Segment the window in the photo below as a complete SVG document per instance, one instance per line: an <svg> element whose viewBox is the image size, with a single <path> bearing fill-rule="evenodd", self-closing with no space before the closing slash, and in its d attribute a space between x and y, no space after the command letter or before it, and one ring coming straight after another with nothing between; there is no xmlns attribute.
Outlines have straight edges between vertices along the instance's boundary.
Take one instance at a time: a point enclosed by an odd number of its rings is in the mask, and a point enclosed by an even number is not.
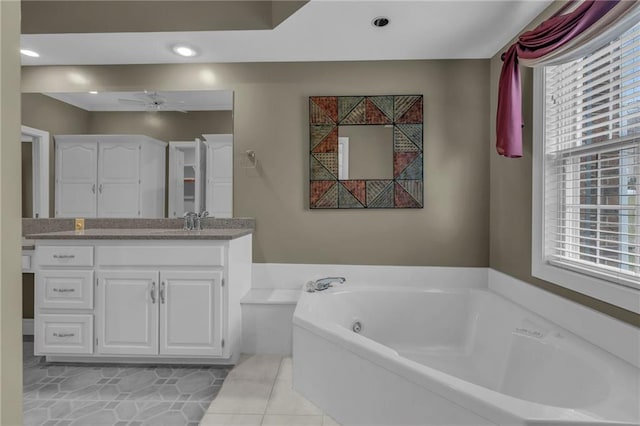
<svg viewBox="0 0 640 426"><path fill-rule="evenodd" d="M534 275L614 303L608 294L612 284L632 291L640 289L640 125L640 23L614 41L583 58L560 65L548 66L536 71L536 80L543 89L538 88L538 106L543 110L537 119L538 137L534 161L536 172L534 194L534 240L533 263ZM556 272L550 275L542 270L549 267L573 272L569 276ZM590 286L604 284L599 291L589 291ZM625 303L640 303L635 299Z"/></svg>

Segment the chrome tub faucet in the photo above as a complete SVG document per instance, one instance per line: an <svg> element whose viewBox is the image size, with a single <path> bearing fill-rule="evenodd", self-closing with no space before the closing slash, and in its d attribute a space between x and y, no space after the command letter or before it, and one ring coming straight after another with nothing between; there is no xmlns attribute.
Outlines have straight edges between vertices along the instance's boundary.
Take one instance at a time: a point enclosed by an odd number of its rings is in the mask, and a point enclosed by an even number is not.
<svg viewBox="0 0 640 426"><path fill-rule="evenodd" d="M322 278L315 281L308 281L305 288L307 292L316 292L325 290L333 286L333 283L344 283L347 279L343 277L325 277L327 278Z"/></svg>

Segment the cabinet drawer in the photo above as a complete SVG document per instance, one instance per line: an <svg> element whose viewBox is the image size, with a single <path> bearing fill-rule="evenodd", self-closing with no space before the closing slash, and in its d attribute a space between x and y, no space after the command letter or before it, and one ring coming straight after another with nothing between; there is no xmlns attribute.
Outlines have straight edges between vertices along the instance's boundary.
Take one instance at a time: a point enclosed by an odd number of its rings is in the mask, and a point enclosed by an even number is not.
<svg viewBox="0 0 640 426"><path fill-rule="evenodd" d="M93 247L89 246L39 246L36 251L37 259L37 265L41 267L44 266L93 266Z"/></svg>
<svg viewBox="0 0 640 426"><path fill-rule="evenodd" d="M218 266L223 266L224 262L224 246L205 246L173 245L171 246L102 246L96 247L97 253L97 263L101 266Z"/></svg>
<svg viewBox="0 0 640 426"><path fill-rule="evenodd" d="M36 354L93 354L93 315L46 315L36 315L35 326L35 350Z"/></svg>
<svg viewBox="0 0 640 426"><path fill-rule="evenodd" d="M68 271L64 270L40 270L37 274L36 294L37 302L37 308L58 309L93 309L93 271L73 270Z"/></svg>

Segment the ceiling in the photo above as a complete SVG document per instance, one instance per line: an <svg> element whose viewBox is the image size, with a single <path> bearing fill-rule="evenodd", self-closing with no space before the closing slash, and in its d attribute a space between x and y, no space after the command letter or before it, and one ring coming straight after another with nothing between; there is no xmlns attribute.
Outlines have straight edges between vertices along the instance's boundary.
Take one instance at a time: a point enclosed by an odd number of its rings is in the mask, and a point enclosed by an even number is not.
<svg viewBox="0 0 640 426"><path fill-rule="evenodd" d="M138 101L150 99L141 92L102 92L95 94L83 92L77 93L44 93L45 95L88 111L149 111L147 105L136 105L130 102L122 102L121 99ZM152 92L162 98L168 110L177 109L185 111L208 111L233 110L233 91L218 90L216 91L172 91Z"/></svg>
<svg viewBox="0 0 640 426"><path fill-rule="evenodd" d="M305 5L273 30L162 32L70 34L24 34L21 41L22 47L40 52L40 58L23 57L23 65L144 64L167 63L258 62L321 61L490 58L550 4L553 0L506 0L500 1L466 0L373 1L365 0L340 1L334 0L313 0ZM178 43L187 43L199 50L201 54L192 58L178 57L169 48ZM391 23L383 28L376 28L370 23L377 16L387 16Z"/></svg>

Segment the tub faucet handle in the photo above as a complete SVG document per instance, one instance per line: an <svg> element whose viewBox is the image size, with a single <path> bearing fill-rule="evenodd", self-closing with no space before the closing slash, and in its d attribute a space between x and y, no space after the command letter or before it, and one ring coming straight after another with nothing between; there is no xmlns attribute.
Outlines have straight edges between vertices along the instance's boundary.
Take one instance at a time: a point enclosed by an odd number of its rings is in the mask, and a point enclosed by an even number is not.
<svg viewBox="0 0 640 426"><path fill-rule="evenodd" d="M325 290L330 287L332 287L333 283L344 283L347 279L343 277L326 277L307 283L307 291L312 292L317 291L321 291Z"/></svg>

